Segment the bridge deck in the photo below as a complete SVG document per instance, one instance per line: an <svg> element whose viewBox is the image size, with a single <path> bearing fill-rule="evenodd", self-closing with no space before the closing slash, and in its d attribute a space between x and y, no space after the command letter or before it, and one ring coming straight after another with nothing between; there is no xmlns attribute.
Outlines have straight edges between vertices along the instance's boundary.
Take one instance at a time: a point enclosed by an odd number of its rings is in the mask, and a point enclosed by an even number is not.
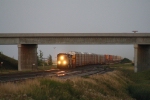
<svg viewBox="0 0 150 100"><path fill-rule="evenodd" d="M150 44L150 33L19 33L0 33L0 44L4 45L11 44L46 44L77 44L81 45L83 44L87 45L88 44L121 44L146 44L146 45Z"/></svg>
<svg viewBox="0 0 150 100"><path fill-rule="evenodd" d="M12 37L13 39L14 37L17 38L23 37L21 38L30 37L150 37L150 33L0 33L0 38L7 37L5 38L9 37L8 38Z"/></svg>

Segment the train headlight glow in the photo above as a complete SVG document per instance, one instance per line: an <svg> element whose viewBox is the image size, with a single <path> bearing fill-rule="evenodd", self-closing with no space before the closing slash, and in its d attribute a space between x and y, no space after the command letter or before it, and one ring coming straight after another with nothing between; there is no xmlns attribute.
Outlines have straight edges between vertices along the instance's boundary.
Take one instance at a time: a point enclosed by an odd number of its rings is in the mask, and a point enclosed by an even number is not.
<svg viewBox="0 0 150 100"><path fill-rule="evenodd" d="M67 62L65 61L63 61L64 66Z"/></svg>
<svg viewBox="0 0 150 100"><path fill-rule="evenodd" d="M64 56L61 56L60 59L63 60L64 58Z"/></svg>
<svg viewBox="0 0 150 100"><path fill-rule="evenodd" d="M59 62L58 60L58 64L61 64L60 60Z"/></svg>

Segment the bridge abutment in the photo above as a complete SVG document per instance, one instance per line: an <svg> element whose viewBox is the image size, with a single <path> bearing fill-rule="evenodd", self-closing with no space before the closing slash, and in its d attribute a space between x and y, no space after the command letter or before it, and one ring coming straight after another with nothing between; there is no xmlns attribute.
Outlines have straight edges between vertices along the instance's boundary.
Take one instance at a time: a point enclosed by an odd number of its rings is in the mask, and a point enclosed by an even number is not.
<svg viewBox="0 0 150 100"><path fill-rule="evenodd" d="M140 45L136 44L135 46L134 44L134 60L135 72L137 72L145 70L150 69L150 45Z"/></svg>
<svg viewBox="0 0 150 100"><path fill-rule="evenodd" d="M37 68L37 44L18 44L18 70L20 71L27 70L31 70Z"/></svg>

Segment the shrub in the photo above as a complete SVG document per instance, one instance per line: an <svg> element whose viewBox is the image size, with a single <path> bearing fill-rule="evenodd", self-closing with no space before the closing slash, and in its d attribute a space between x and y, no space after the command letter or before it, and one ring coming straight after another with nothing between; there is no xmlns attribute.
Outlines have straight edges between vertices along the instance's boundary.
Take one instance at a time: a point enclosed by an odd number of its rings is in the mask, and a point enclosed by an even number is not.
<svg viewBox="0 0 150 100"><path fill-rule="evenodd" d="M127 58L123 58L125 59L121 60L121 63L131 63L132 61Z"/></svg>

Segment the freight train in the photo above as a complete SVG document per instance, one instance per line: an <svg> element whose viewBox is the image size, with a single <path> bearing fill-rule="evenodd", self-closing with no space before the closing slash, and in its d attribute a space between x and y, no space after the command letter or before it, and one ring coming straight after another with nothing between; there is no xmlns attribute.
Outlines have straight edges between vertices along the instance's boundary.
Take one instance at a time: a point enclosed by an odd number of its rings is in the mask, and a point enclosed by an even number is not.
<svg viewBox="0 0 150 100"><path fill-rule="evenodd" d="M59 53L57 56L57 68L74 68L83 66L87 65L102 64L107 64L120 62L122 59L122 57L121 56L109 55L107 54L103 55L91 53L84 52L84 53L72 51L71 51L67 53Z"/></svg>

